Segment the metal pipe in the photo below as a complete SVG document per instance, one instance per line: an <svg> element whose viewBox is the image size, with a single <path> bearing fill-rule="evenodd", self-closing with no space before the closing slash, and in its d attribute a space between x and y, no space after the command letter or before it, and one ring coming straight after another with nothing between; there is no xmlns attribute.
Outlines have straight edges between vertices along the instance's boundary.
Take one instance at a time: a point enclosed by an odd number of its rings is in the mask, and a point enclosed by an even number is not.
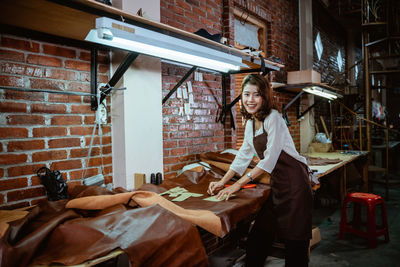
<svg viewBox="0 0 400 267"><path fill-rule="evenodd" d="M58 94L71 95L88 96L92 97L96 95L89 93L76 92L64 91L47 90L43 89L19 88L17 87L1 86L0 86L0 89L7 90L19 91L28 92L36 92L51 93Z"/></svg>

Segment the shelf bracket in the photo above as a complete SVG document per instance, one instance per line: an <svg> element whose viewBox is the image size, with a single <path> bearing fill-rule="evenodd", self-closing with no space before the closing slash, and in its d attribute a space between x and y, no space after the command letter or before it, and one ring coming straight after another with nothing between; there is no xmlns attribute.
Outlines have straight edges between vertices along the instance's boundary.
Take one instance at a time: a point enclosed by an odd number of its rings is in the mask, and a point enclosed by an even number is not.
<svg viewBox="0 0 400 267"><path fill-rule="evenodd" d="M99 103L103 103L101 102L111 93L114 88L114 87L125 73L126 71L137 57L138 57L138 53L131 52L127 54L127 55L121 64L120 64L110 80L109 81L101 90L101 94ZM97 93L96 78L92 79L94 74L97 78L97 59L95 60L91 59L91 79L92 77L91 86L91 93L97 95ZM91 109L93 110L97 110L97 101L92 101L91 104ZM97 51L96 53L96 59L97 57ZM94 99L97 100L96 96ZM93 58L93 54L92 52L92 56ZM94 80L95 82L92 81Z"/></svg>

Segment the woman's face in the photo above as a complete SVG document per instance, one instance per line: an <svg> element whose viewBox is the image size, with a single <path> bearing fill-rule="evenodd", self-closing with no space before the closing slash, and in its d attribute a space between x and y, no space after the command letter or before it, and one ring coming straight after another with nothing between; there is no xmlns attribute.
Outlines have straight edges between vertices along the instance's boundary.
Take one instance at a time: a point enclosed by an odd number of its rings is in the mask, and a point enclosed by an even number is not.
<svg viewBox="0 0 400 267"><path fill-rule="evenodd" d="M262 98L257 89L258 89L256 85L250 84L246 84L244 88L243 87L242 97L242 101L244 106L246 110L249 114L254 114L258 112L262 105Z"/></svg>

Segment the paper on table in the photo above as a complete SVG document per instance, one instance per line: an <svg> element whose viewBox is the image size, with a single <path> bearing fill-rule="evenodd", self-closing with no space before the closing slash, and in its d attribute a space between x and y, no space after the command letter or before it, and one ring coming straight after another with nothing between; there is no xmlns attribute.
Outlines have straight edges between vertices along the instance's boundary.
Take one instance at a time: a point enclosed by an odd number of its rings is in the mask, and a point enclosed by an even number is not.
<svg viewBox="0 0 400 267"><path fill-rule="evenodd" d="M221 201L226 199L226 195L224 195L221 199L217 199L216 196L212 196L204 199L202 200L217 202ZM231 195L230 198L235 197L235 195Z"/></svg>
<svg viewBox="0 0 400 267"><path fill-rule="evenodd" d="M192 193L188 192L187 193L183 193L179 196L171 200L174 201L178 202L183 201L192 196Z"/></svg>

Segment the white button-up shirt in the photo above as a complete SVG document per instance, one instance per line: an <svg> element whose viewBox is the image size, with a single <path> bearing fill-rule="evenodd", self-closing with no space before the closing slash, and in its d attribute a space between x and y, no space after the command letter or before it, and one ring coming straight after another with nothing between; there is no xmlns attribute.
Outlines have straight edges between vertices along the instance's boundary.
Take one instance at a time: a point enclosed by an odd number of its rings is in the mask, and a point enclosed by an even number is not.
<svg viewBox="0 0 400 267"><path fill-rule="evenodd" d="M277 110L272 110L270 114L264 119L263 125L268 137L266 149L264 152L264 159L260 160L257 166L270 174L275 167L282 150L284 151L295 159L306 164L307 164L306 159L297 152L292 138L283 118ZM234 171L242 176L256 153L253 142L253 124L252 120L248 120L246 124L243 143L230 167ZM263 127L259 127L261 128L255 131L255 137L263 133Z"/></svg>

